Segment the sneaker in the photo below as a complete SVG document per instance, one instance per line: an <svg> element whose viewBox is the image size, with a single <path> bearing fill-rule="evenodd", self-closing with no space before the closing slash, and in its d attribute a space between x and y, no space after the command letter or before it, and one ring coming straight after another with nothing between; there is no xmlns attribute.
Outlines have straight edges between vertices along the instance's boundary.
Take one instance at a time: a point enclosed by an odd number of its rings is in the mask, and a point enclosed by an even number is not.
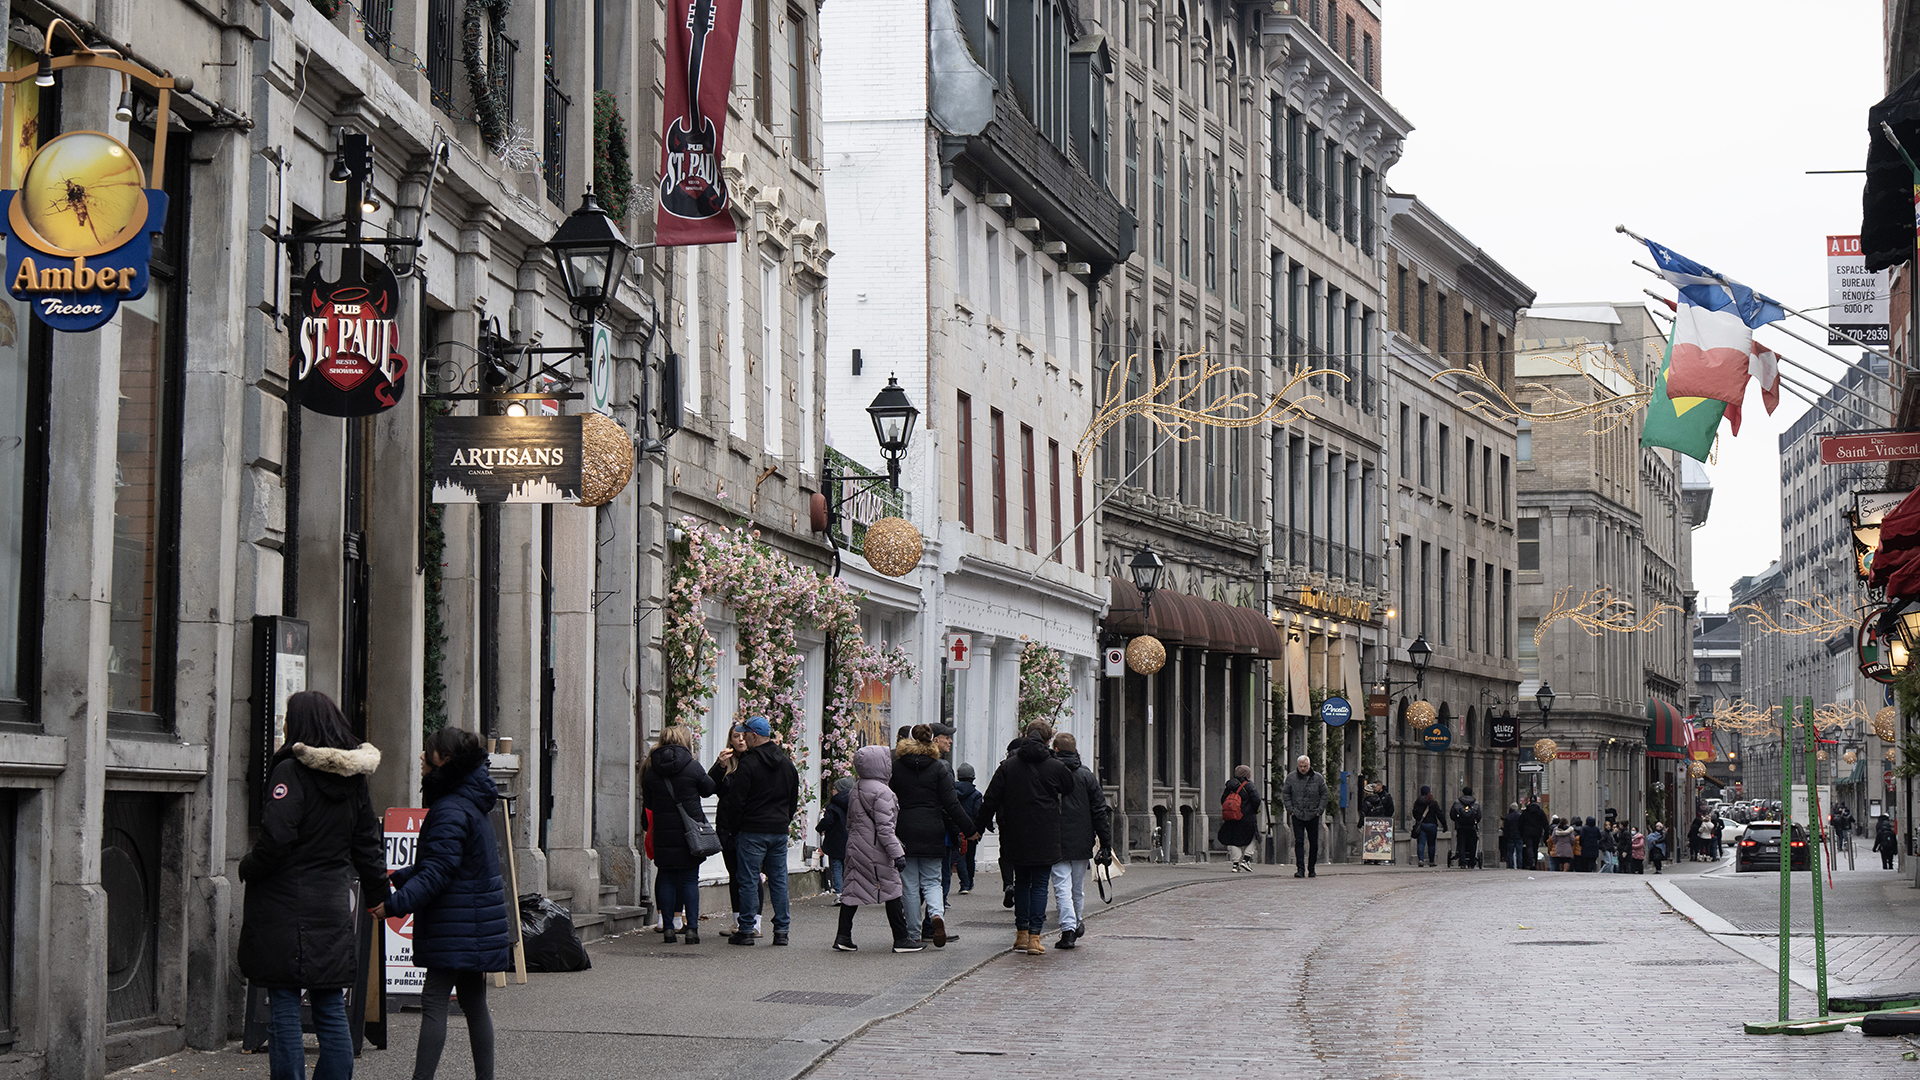
<svg viewBox="0 0 1920 1080"><path fill-rule="evenodd" d="M897 954L906 953L917 953L923 951L925 947L921 941L903 939L895 942L892 947L892 951Z"/></svg>
<svg viewBox="0 0 1920 1080"><path fill-rule="evenodd" d="M972 890L968 887L963 887L957 891L959 895L968 895Z"/></svg>
<svg viewBox="0 0 1920 1080"><path fill-rule="evenodd" d="M789 939L789 934L786 932L775 931L771 943L774 946L787 946L790 944Z"/></svg>
<svg viewBox="0 0 1920 1080"><path fill-rule="evenodd" d="M1062 930L1055 947L1059 949L1068 950L1075 948L1077 939L1082 932L1076 927Z"/></svg>
<svg viewBox="0 0 1920 1080"><path fill-rule="evenodd" d="M728 937L729 944L740 946L753 946L755 943L755 935L737 931Z"/></svg>
<svg viewBox="0 0 1920 1080"><path fill-rule="evenodd" d="M853 952L859 951L857 945L848 938L836 938L832 948L836 951Z"/></svg>

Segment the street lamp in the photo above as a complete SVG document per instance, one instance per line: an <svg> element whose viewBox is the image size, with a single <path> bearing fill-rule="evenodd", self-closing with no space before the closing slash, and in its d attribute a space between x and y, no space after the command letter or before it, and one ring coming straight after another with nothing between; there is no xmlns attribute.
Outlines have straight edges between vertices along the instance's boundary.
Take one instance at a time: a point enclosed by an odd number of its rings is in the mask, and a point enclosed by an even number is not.
<svg viewBox="0 0 1920 1080"><path fill-rule="evenodd" d="M598 311L610 302L631 249L616 223L597 203L590 189L583 193L582 203L557 230L546 246L554 252L570 304L588 313L583 322L592 322Z"/></svg>
<svg viewBox="0 0 1920 1080"><path fill-rule="evenodd" d="M1433 648L1424 640L1424 633L1417 636L1415 641L1408 649L1409 658L1416 675L1416 684L1423 689L1425 672L1431 659Z"/></svg>
<svg viewBox="0 0 1920 1080"><path fill-rule="evenodd" d="M1541 715L1541 721L1543 725L1547 722L1556 696L1550 685L1544 683L1534 696Z"/></svg>
<svg viewBox="0 0 1920 1080"><path fill-rule="evenodd" d="M1143 622L1148 615L1153 594L1163 585L1166 568L1163 559L1153 551L1150 544L1143 547L1133 558L1130 565L1130 573L1135 586L1141 596Z"/></svg>
<svg viewBox="0 0 1920 1080"><path fill-rule="evenodd" d="M894 376L890 375L888 384L879 393L867 409L883 456L887 462L889 483L894 490L899 490L900 464L910 443L919 410L913 406Z"/></svg>

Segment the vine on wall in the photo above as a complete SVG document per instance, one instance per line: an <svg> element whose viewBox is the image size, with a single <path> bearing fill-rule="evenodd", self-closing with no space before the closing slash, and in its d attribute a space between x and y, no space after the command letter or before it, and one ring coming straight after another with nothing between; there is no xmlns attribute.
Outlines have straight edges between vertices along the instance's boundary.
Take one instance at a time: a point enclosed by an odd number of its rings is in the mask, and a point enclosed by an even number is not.
<svg viewBox="0 0 1920 1080"><path fill-rule="evenodd" d="M431 734L447 724L447 686L444 669L449 639L443 612L443 568L445 552L444 504L424 502L421 524L420 560L424 582L424 675L422 728L424 734ZM428 419L423 425L421 461L423 491L432 490L433 417L452 413L452 402L425 402Z"/></svg>
<svg viewBox="0 0 1920 1080"><path fill-rule="evenodd" d="M1023 648L1020 659L1020 680L1018 698L1018 718L1022 728L1033 721L1040 720L1053 724L1072 715L1073 710L1069 702L1072 692L1069 674L1064 658L1059 651L1036 642L1029 642Z"/></svg>
<svg viewBox="0 0 1920 1080"><path fill-rule="evenodd" d="M633 190L628 131L612 91L600 90L594 94L594 190L599 201L616 220L625 220Z"/></svg>
<svg viewBox="0 0 1920 1080"><path fill-rule="evenodd" d="M766 715L780 744L803 772L813 754L801 738L805 694L800 679L804 655L796 636L801 627L812 627L828 639L833 667L826 673L821 742L822 772L826 783L851 772L851 756L860 743L857 728L860 689L868 681L915 677L909 656L897 648L875 648L866 641L860 625L859 595L840 581L790 561L745 529L718 530L694 526L689 527L668 599L662 645L667 667L666 720L699 731L715 687L720 649L706 626L704 606L707 601L732 609L742 674L737 706L738 716ZM803 784L803 801L813 798L813 786Z"/></svg>
<svg viewBox="0 0 1920 1080"><path fill-rule="evenodd" d="M505 144L511 119L508 102L510 90L500 80L501 73L491 70L498 59L487 57L487 31L490 25L497 25L507 19L511 0L466 0L462 25L463 62L474 107L476 120L485 145L497 152Z"/></svg>

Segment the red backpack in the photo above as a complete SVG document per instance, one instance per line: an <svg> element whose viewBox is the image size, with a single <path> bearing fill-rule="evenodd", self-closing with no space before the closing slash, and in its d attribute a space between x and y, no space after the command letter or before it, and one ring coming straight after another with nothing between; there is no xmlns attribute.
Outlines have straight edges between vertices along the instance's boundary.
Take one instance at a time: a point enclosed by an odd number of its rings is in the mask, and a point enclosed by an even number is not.
<svg viewBox="0 0 1920 1080"><path fill-rule="evenodd" d="M1232 790L1223 800L1221 814L1223 820L1230 821L1242 820L1244 816L1241 792L1246 786L1244 780L1239 788Z"/></svg>

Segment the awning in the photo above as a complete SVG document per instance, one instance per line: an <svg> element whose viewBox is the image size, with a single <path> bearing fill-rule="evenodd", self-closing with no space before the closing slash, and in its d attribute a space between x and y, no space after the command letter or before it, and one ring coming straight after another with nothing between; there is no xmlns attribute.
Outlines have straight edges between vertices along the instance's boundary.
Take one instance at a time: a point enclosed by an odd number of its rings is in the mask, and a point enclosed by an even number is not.
<svg viewBox="0 0 1920 1080"><path fill-rule="evenodd" d="M1882 122L1889 124L1905 146L1913 148L1920 144L1920 73L1915 74L1869 110L1867 117L1868 150L1860 236L1865 267L1870 274L1910 260L1914 244L1913 175L1895 147L1888 142L1880 128Z"/></svg>
<svg viewBox="0 0 1920 1080"><path fill-rule="evenodd" d="M1260 609L1205 599L1166 589L1155 591L1150 618L1141 619L1139 593L1129 578L1114 574L1111 578L1111 607L1104 621L1106 630L1129 636L1150 634L1168 643L1271 660L1283 659L1286 641Z"/></svg>
<svg viewBox="0 0 1920 1080"><path fill-rule="evenodd" d="M1688 750L1685 740L1684 720L1675 706L1667 702L1651 698L1646 700L1646 713L1649 723L1647 734L1647 754L1649 758L1680 760L1688 760Z"/></svg>

